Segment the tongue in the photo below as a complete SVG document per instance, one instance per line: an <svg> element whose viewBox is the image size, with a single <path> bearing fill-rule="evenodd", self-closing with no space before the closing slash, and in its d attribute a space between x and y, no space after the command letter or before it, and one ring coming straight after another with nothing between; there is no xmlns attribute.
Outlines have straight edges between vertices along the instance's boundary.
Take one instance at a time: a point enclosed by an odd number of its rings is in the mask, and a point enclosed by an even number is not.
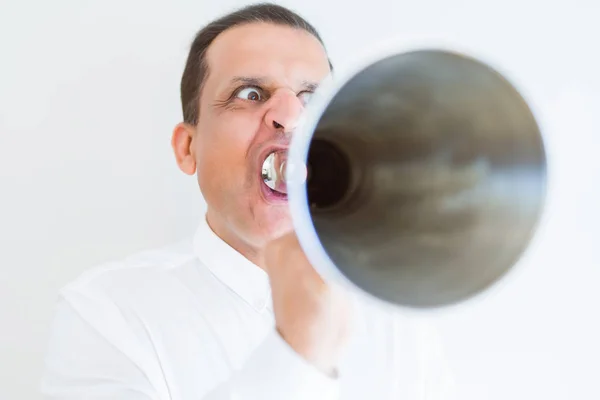
<svg viewBox="0 0 600 400"><path fill-rule="evenodd" d="M282 180L278 180L274 188L272 188L273 191L280 194L287 195L287 188L285 182Z"/></svg>

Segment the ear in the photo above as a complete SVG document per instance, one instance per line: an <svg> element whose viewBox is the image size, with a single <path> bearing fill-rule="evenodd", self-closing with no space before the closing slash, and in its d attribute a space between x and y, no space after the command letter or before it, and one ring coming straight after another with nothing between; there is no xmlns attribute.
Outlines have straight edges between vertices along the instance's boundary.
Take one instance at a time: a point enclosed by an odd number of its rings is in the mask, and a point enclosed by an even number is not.
<svg viewBox="0 0 600 400"><path fill-rule="evenodd" d="M195 131L193 126L182 122L176 125L172 134L171 145L179 168L185 173L192 176L196 171L196 163L195 156L192 150L192 145Z"/></svg>

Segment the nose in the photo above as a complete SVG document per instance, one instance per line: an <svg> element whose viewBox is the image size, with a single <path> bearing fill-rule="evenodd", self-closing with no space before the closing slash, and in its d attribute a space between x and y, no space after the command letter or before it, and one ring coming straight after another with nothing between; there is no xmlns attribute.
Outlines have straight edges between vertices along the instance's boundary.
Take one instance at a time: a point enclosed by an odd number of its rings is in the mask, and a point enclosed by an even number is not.
<svg viewBox="0 0 600 400"><path fill-rule="evenodd" d="M282 131L286 133L290 133L294 131L298 124L299 118L304 108L302 103L298 97L291 90L281 89L272 96L270 100L270 105L265 115L265 123L269 129L273 129Z"/></svg>

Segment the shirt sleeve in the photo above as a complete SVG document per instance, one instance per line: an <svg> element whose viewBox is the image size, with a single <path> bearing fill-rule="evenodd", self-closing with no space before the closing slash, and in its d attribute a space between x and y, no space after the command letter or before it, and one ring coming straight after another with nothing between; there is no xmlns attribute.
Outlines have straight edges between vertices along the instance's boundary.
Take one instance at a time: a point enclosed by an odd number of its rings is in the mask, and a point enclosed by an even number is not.
<svg viewBox="0 0 600 400"><path fill-rule="evenodd" d="M202 400L241 399L258 399L329 400L336 400L340 397L338 383L335 378L328 377L308 363L301 357L296 354L282 338L277 331L273 330L247 361L244 368L234 374L230 380L209 394Z"/></svg>
<svg viewBox="0 0 600 400"><path fill-rule="evenodd" d="M216 385L198 398L190 399L179 397L167 383L160 371L161 367L157 359L148 354L144 354L143 347L132 341L132 335L116 315L112 318L104 307L101 312L106 315L99 318L99 310L73 303L73 299L61 298L58 304L51 332L41 389L44 398L48 400L230 400L338 400L338 379L325 375L302 358L273 330L253 352L239 370L234 371L226 381ZM110 326L110 335L100 331L103 325Z"/></svg>

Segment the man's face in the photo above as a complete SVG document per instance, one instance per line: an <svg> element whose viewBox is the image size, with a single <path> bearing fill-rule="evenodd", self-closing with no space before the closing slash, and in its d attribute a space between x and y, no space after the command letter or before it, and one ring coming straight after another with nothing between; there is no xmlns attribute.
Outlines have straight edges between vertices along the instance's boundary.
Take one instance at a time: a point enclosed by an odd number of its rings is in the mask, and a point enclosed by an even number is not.
<svg viewBox="0 0 600 400"><path fill-rule="evenodd" d="M323 46L314 36L302 30L268 24L250 24L229 29L220 35L208 49L207 58L209 74L200 97L199 120L191 146L194 155L199 185L208 206L209 221L218 229L252 246L259 247L269 240L291 229L291 221L286 198L268 188L261 178L261 169L264 160L271 151L287 148L298 119L311 92L330 72L328 58Z"/></svg>

